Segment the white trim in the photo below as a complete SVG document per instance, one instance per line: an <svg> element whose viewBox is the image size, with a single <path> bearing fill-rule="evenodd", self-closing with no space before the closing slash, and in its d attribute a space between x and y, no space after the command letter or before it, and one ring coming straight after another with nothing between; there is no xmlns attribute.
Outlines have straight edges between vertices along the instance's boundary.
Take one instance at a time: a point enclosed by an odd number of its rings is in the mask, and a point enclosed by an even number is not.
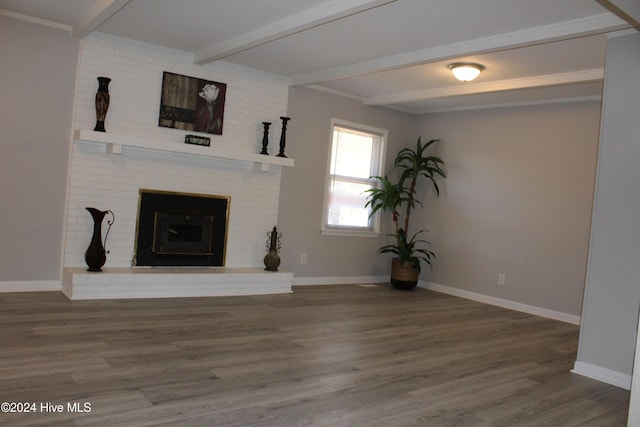
<svg viewBox="0 0 640 427"><path fill-rule="evenodd" d="M365 98L363 104L371 106L402 103L435 99L457 96L508 91L512 90L555 86L560 85L595 82L603 80L604 74L603 68L532 76L482 83L476 83L415 91L393 93Z"/></svg>
<svg viewBox="0 0 640 427"><path fill-rule="evenodd" d="M485 295L469 291L422 280L420 280L418 286L427 289L480 302L522 312L556 320L577 325L580 325L580 316L570 314L556 311L508 300Z"/></svg>
<svg viewBox="0 0 640 427"><path fill-rule="evenodd" d="M602 95L593 95L591 96L582 96L562 98L543 99L537 100L511 102L491 104L469 105L456 107L428 109L419 111L409 111L404 109L405 112L412 114L427 114L476 110L490 109L509 108L526 107L542 105L548 105L568 103L589 102L595 101L602 102Z"/></svg>
<svg viewBox="0 0 640 427"><path fill-rule="evenodd" d="M370 220L371 229L360 229L353 227L333 227L327 224L329 217L329 208L331 181L332 183L331 167L334 143L334 134L336 127L348 129L358 132L375 135L377 144L374 143L371 169L375 166L376 170L371 170L370 175L380 175L384 174L384 170L388 140L388 130L368 125L335 118L332 118L330 122L329 135L329 141L326 161L325 182L323 205L322 222L320 227L322 235L331 236L370 237L378 237L380 233L380 213L376 213Z"/></svg>
<svg viewBox="0 0 640 427"><path fill-rule="evenodd" d="M312 89L331 94L360 101L363 102L365 98L364 97L349 93L339 90L329 88L319 85L309 85L305 87Z"/></svg>
<svg viewBox="0 0 640 427"><path fill-rule="evenodd" d="M53 291L58 291L62 290L62 282L59 280L40 280L38 281L4 281L0 282L0 293L15 292L30 292Z"/></svg>
<svg viewBox="0 0 640 427"><path fill-rule="evenodd" d="M40 25L46 26L71 32L72 30L71 26L63 24L30 16L22 14L9 11L4 9L0 9L0 14L8 17L24 21Z"/></svg>
<svg viewBox="0 0 640 427"><path fill-rule="evenodd" d="M455 107L435 108L431 109L417 110L405 107L400 104L396 105L392 104L384 105L385 107L405 113L414 115L418 115L475 110L507 108L555 104L602 101L602 95L590 95L588 96L582 96L546 99L508 102L491 104L469 105ZM308 88L346 98L354 99L363 103L365 98L318 85L309 85Z"/></svg>
<svg viewBox="0 0 640 427"><path fill-rule="evenodd" d="M343 285L378 283L389 283L389 275L384 276L346 276L324 277L312 277L294 278L293 282L293 286L331 285Z"/></svg>
<svg viewBox="0 0 640 427"><path fill-rule="evenodd" d="M630 401L628 413L628 426L635 426L640 425L640 372L638 372L640 368L640 320L639 318L635 347L634 364L632 370L631 386Z"/></svg>
<svg viewBox="0 0 640 427"><path fill-rule="evenodd" d="M637 34L640 30L639 30L635 28L628 28L630 29L625 29L611 32L606 34L607 38L610 39L626 36L633 34Z"/></svg>
<svg viewBox="0 0 640 427"><path fill-rule="evenodd" d="M574 364L574 368L570 372L580 375L619 387L627 390L631 390L631 376L617 371L612 370L588 363L577 361Z"/></svg>
<svg viewBox="0 0 640 427"><path fill-rule="evenodd" d="M377 238L382 234L378 231L366 229L362 229L338 228L331 228L325 227L320 229L321 235L328 236L358 237Z"/></svg>

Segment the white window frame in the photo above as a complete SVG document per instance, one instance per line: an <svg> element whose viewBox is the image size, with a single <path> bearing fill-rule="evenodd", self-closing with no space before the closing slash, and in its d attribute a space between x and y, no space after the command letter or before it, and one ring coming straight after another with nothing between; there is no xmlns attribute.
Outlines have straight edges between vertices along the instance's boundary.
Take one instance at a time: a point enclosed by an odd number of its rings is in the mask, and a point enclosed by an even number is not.
<svg viewBox="0 0 640 427"><path fill-rule="evenodd" d="M388 131L384 129L338 119L332 117L329 135L327 165L325 177L325 192L323 206L323 216L321 230L321 235L340 236L363 237L378 237L380 234L380 215L378 211L371 217L370 226L366 228L349 226L337 226L327 224L328 218L331 182L332 182L331 168L333 145L334 137L333 139L334 129L337 127L375 135L377 139L377 151L374 147L371 169L371 176L380 175L384 175L384 169Z"/></svg>

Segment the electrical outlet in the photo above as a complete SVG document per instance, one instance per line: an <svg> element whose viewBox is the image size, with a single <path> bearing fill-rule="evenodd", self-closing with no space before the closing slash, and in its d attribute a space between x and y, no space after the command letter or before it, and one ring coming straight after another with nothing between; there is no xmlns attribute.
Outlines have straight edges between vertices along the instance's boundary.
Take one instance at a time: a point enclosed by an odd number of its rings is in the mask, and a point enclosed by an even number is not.
<svg viewBox="0 0 640 427"><path fill-rule="evenodd" d="M505 285L506 281L506 274L504 273L499 273L498 275L498 279L497 281L498 285Z"/></svg>
<svg viewBox="0 0 640 427"><path fill-rule="evenodd" d="M306 264L307 262L307 254L306 252L302 252L300 255L300 264Z"/></svg>

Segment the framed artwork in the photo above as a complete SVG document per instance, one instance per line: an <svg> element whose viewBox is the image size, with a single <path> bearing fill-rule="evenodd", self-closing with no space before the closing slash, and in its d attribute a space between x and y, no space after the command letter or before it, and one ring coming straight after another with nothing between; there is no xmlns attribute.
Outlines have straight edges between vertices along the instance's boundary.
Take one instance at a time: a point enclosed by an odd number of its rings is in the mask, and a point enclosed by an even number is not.
<svg viewBox="0 0 640 427"><path fill-rule="evenodd" d="M160 111L159 116L159 126L198 132L222 135L226 89L226 84L172 73L164 72L163 78Z"/></svg>

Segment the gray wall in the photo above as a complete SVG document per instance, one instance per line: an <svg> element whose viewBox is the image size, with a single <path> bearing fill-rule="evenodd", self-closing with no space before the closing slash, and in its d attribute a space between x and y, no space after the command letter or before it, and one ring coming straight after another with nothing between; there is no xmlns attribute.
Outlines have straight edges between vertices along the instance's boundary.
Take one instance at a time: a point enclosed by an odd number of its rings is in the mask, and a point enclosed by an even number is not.
<svg viewBox="0 0 640 427"><path fill-rule="evenodd" d="M448 176L440 199L427 196L429 208L424 210L422 226L431 230L430 236L437 258L432 274L427 269L422 278L438 284L569 314L580 315L584 283L597 150L600 109L599 101L440 114L425 116L420 121L421 135L442 140L438 150L447 164ZM499 273L507 274L504 287L497 283Z"/></svg>
<svg viewBox="0 0 640 427"><path fill-rule="evenodd" d="M640 296L640 93L639 70L640 66L640 33L611 39L608 43L597 181L592 223L591 242L584 299L581 334L577 361L629 375L632 371L634 348L636 334Z"/></svg>
<svg viewBox="0 0 640 427"><path fill-rule="evenodd" d="M287 155L295 159L296 167L283 170L280 198L278 226L283 233L282 268L294 272L296 279L355 276L386 276L389 271L389 255L377 256L376 251L387 239L322 236L320 232L331 117L389 129L388 166L399 149L414 144L417 137L442 139L435 152L445 159L449 176L443 184L441 197L437 200L432 192L419 189L425 207L414 212L412 231L427 227L437 257L433 271L424 268L421 279L452 287L573 315L580 315L587 257L599 129L600 102L588 102L431 115L420 117L362 106L360 102L306 88L291 88L288 113L292 118L287 135ZM385 214L382 222L385 234L390 231L390 218ZM506 273L506 286L497 285L498 272ZM308 264L299 264L300 252L308 252ZM280 132L277 126L271 138L276 140Z"/></svg>
<svg viewBox="0 0 640 427"><path fill-rule="evenodd" d="M80 46L78 40L72 39L69 32L17 20L0 15L0 91L2 98L0 105L0 121L2 154L0 158L0 198L3 208L0 213L0 281L21 281L60 280L66 189L76 71Z"/></svg>
<svg viewBox="0 0 640 427"><path fill-rule="evenodd" d="M295 168L283 168L280 193L278 227L283 234L281 255L283 269L294 272L296 278L317 277L367 276L387 274L391 268L388 256L376 256L377 248L387 243L388 221L383 219L383 234L380 238L321 236L320 231L322 219L326 171L329 155L331 117L376 127L388 129L387 164L393 161L394 154L402 147L412 144L418 137L412 116L388 110L362 106L359 101L307 88L291 88L289 98L288 113L291 118L287 132L287 156L295 159ZM299 263L300 252L308 252L308 263L303 265ZM277 141L281 132L277 124L272 133L272 140Z"/></svg>

